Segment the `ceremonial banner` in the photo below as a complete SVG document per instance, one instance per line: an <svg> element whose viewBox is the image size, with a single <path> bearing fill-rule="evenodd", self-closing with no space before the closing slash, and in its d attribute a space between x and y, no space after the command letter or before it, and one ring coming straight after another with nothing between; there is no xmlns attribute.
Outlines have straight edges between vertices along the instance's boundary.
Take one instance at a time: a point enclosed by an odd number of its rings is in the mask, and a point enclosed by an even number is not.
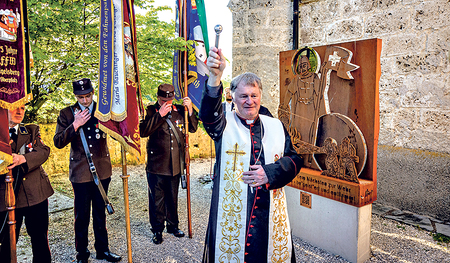
<svg viewBox="0 0 450 263"><path fill-rule="evenodd" d="M14 109L21 105L30 101L32 97L30 86L29 55L29 44L26 0L18 0L14 1L8 0L0 0L0 97L0 121L1 125L0 130L0 173L3 174L7 172L6 168L12 161L11 150L9 144L8 119L7 109Z"/></svg>
<svg viewBox="0 0 450 263"><path fill-rule="evenodd" d="M0 90L0 106L7 109L14 109L19 105L24 104L31 100L32 96L30 88L29 71L29 44L26 3L26 0L18 1L0 0Z"/></svg>
<svg viewBox="0 0 450 263"><path fill-rule="evenodd" d="M2 126L1 125L0 132L0 174L4 174L8 172L7 166L11 163L12 163L12 153L11 148L9 142L10 139L8 125L8 110L1 108L0 109L0 122Z"/></svg>
<svg viewBox="0 0 450 263"><path fill-rule="evenodd" d="M100 120L100 129L107 133L120 142L124 146L125 150L134 154L140 155L139 110L143 111L139 84L138 73L137 54L134 9L133 4L135 0L101 0L100 51L99 85L97 109L94 116Z"/></svg>
<svg viewBox="0 0 450 263"><path fill-rule="evenodd" d="M196 42L187 46L188 50L188 95L192 100L194 108L198 109L200 106L201 97L203 88L208 77L209 72L206 66L207 52L207 47L209 50L209 42L207 36L207 30L205 9L203 0L186 0L186 21L183 21L183 1L177 0L176 5L177 10L176 14L176 36L184 37L183 27L183 23L186 23L187 32L186 35L186 40ZM172 81L175 88L175 98L180 99L186 96L184 93L183 73L184 69L184 57L182 51L175 51L174 56L173 77Z"/></svg>
<svg viewBox="0 0 450 263"><path fill-rule="evenodd" d="M206 56L208 55L209 49L209 41L207 29L207 25L206 12L205 7L204 0L196 0L197 11L202 32L203 36L204 43L204 47L206 52ZM205 62L206 64L206 60L205 58Z"/></svg>

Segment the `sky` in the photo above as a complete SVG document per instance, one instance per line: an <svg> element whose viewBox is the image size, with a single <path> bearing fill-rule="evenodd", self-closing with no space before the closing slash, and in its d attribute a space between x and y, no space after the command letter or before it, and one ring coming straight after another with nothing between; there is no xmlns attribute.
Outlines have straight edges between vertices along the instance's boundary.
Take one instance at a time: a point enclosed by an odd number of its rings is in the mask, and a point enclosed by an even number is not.
<svg viewBox="0 0 450 263"><path fill-rule="evenodd" d="M219 45L229 62L225 70L224 77L228 75L231 77L231 73L232 51L232 17L231 12L228 8L227 5L230 0L204 0L207 20L209 42L212 47L215 43L215 34L214 27L218 24L222 25L223 29L222 33L220 34ZM175 0L154 0L154 6L162 6L166 5L171 7L173 11L171 13L170 11L160 12L159 16L161 20L168 21L175 20Z"/></svg>

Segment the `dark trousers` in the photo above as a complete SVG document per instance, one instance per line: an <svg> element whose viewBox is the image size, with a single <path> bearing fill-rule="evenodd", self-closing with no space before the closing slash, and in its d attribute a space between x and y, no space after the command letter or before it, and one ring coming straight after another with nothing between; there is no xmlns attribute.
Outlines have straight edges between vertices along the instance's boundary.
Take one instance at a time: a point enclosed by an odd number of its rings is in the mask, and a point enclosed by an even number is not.
<svg viewBox="0 0 450 263"><path fill-rule="evenodd" d="M178 191L181 176L179 174L175 176L167 176L148 173L147 174L149 201L149 213L150 223L152 227L152 233L161 232L165 229L164 222L167 221L167 230L178 228L178 215L177 211Z"/></svg>
<svg viewBox="0 0 450 263"><path fill-rule="evenodd" d="M48 199L34 206L15 209L16 227L16 243L19 238L20 229L23 222L25 222L26 230L31 239L33 258L33 263L47 263L51 262L51 255L48 240L48 226L49 222L48 205ZM0 256L0 262L10 262L10 253L9 230L9 225L5 223L3 230L0 234L0 239L2 242ZM7 213L2 211L0 214L1 225L3 225L4 219Z"/></svg>
<svg viewBox="0 0 450 263"><path fill-rule="evenodd" d="M74 225L75 235L75 243L77 254L77 259L88 259L90 254L88 248L88 230L90 219L90 209L92 205L93 228L94 232L95 240L94 246L97 253L101 253L109 250L108 245L108 237L106 225L105 203L98 189L98 186L93 182L88 182L86 183L72 183L74 194L74 205L75 221ZM108 179L100 180L106 193L108 192L108 188L111 178L106 178Z"/></svg>

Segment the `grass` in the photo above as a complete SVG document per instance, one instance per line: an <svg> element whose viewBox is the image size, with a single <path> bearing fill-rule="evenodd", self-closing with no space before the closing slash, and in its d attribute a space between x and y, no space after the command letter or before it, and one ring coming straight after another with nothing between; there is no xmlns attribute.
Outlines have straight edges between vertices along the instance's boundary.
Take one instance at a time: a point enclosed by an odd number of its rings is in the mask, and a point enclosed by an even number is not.
<svg viewBox="0 0 450 263"><path fill-rule="evenodd" d="M401 229L406 230L405 226L400 225L396 225L396 227Z"/></svg>
<svg viewBox="0 0 450 263"><path fill-rule="evenodd" d="M450 237L439 233L431 233L431 234L433 238L433 240L434 240L438 242L438 245L442 245L440 244L443 243L447 244L447 246L449 245L450 241Z"/></svg>
<svg viewBox="0 0 450 263"><path fill-rule="evenodd" d="M49 178L53 187L55 191L58 191L69 197L73 198L74 197L71 183L68 178L68 174L66 173L55 173L57 174L52 174Z"/></svg>

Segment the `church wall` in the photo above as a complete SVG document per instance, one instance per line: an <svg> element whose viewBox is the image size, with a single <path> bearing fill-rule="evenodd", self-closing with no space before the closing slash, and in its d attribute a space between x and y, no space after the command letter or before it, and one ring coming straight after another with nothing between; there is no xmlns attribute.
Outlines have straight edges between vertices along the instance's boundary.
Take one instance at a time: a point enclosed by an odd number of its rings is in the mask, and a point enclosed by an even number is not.
<svg viewBox="0 0 450 263"><path fill-rule="evenodd" d="M436 217L445 220L450 220L450 146L450 2L446 0L390 0L386 1L366 0L303 0L299 5L299 46L315 46L373 38L382 38L380 93L380 126L378 160L378 201L405 210ZM230 0L229 5L233 15L233 77L246 71L254 72L262 78L263 92L262 104L269 108L272 113L276 116L279 100L279 52L292 49L292 26L293 0Z"/></svg>

